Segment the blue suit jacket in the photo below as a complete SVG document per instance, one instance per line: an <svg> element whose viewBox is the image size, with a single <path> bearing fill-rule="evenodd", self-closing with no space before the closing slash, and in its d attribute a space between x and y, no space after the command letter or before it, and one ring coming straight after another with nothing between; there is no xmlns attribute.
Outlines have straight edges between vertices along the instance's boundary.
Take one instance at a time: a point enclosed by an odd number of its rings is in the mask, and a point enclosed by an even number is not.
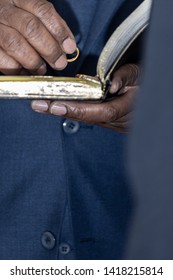
<svg viewBox="0 0 173 280"><path fill-rule="evenodd" d="M117 259L121 258L123 250L131 205L130 194L125 172L124 147L126 140L126 135L92 125L70 121L57 117L38 114L32 111L30 107L30 101L20 101L2 100L0 104L0 243L0 259ZM140 1L135 0L131 1L111 0L109 1L98 1L95 18L84 43L80 37L80 24L73 18L74 14L69 12L61 5L66 5L66 1L53 1L57 9L67 21L74 33L79 46L82 46L80 60L68 66L65 75L73 75L77 72L95 74L96 63L101 50L112 31Z"/></svg>

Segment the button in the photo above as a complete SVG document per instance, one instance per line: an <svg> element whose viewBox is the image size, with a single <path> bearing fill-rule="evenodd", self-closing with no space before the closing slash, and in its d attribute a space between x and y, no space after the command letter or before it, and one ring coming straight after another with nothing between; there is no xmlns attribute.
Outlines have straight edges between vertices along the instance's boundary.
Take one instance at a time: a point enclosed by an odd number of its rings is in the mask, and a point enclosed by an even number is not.
<svg viewBox="0 0 173 280"><path fill-rule="evenodd" d="M66 119L63 123L63 129L65 133L70 134L75 134L80 128L80 126L79 122Z"/></svg>
<svg viewBox="0 0 173 280"><path fill-rule="evenodd" d="M41 241L41 242L43 246L45 249L50 250L54 248L55 246L56 240L54 236L51 232L45 232L42 234Z"/></svg>
<svg viewBox="0 0 173 280"><path fill-rule="evenodd" d="M70 245L67 243L61 243L59 246L59 250L61 254L65 255L69 253L71 250Z"/></svg>

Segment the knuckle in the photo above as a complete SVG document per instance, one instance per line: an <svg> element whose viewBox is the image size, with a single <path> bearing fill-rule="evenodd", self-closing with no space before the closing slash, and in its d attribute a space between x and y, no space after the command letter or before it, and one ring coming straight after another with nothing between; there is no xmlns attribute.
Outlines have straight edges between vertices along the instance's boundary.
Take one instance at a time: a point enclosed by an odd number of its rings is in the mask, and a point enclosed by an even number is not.
<svg viewBox="0 0 173 280"><path fill-rule="evenodd" d="M114 122L117 120L117 110L116 109L112 107L107 107L109 108L105 108L104 112L105 116L105 121L109 123Z"/></svg>
<svg viewBox="0 0 173 280"><path fill-rule="evenodd" d="M47 45L45 51L45 56L44 54L45 59L54 64L61 56L63 54L62 51L58 45L59 44L53 44L51 43Z"/></svg>
<svg viewBox="0 0 173 280"><path fill-rule="evenodd" d="M60 23L62 24L57 25L55 30L56 36L61 43L67 36L68 36L67 31L65 24L64 24Z"/></svg>
<svg viewBox="0 0 173 280"><path fill-rule="evenodd" d="M30 56L30 59L26 59L28 60L23 62L23 67L29 70L33 70L33 71L38 69L39 68L41 64L39 59L37 59L34 57Z"/></svg>
<svg viewBox="0 0 173 280"><path fill-rule="evenodd" d="M16 75L20 73L22 67L21 66L19 63L10 57L5 53L0 50L0 71L5 74L10 75Z"/></svg>
<svg viewBox="0 0 173 280"><path fill-rule="evenodd" d="M49 19L52 15L54 8L53 4L47 1L37 1L37 3L35 5L35 9L37 13L38 16L42 18L44 17L45 20Z"/></svg>
<svg viewBox="0 0 173 280"><path fill-rule="evenodd" d="M4 55L5 56L1 56L0 59L1 63L0 61L0 67L1 71L3 70L7 70L11 73L9 74L14 74L18 73L21 69L22 68L20 64L14 60L11 59Z"/></svg>
<svg viewBox="0 0 173 280"><path fill-rule="evenodd" d="M128 70L130 79L130 83L133 85L134 85L136 84L138 79L139 79L139 67L135 64L129 64L128 66Z"/></svg>
<svg viewBox="0 0 173 280"><path fill-rule="evenodd" d="M6 18L8 13L9 13L9 11L11 7L10 5L6 4L1 4L0 7L0 18L3 19L1 18Z"/></svg>
<svg viewBox="0 0 173 280"><path fill-rule="evenodd" d="M84 108L74 107L69 107L68 111L71 117L77 118L75 119L85 120L86 114L86 110Z"/></svg>
<svg viewBox="0 0 173 280"><path fill-rule="evenodd" d="M35 5L36 15L37 13L38 18L44 19L44 21L49 27L49 28L58 40L62 41L68 36L68 32L69 32L65 21L59 16L58 15L55 19L55 14L57 15L53 4L47 1L37 1L37 3Z"/></svg>
<svg viewBox="0 0 173 280"><path fill-rule="evenodd" d="M10 69L16 71L17 70L21 70L22 67L21 66L19 63L13 60L13 61L5 59L4 64L3 62L4 66L6 66L7 69Z"/></svg>
<svg viewBox="0 0 173 280"><path fill-rule="evenodd" d="M24 26L24 32L25 36L29 39L33 39L37 38L40 34L40 29L41 25L40 21L36 18L31 16L32 17L29 17L26 21L26 22Z"/></svg>
<svg viewBox="0 0 173 280"><path fill-rule="evenodd" d="M22 44L22 40L21 36L16 33L12 33L14 34L8 34L4 39L2 43L3 48L8 52L14 52L18 49L20 49Z"/></svg>

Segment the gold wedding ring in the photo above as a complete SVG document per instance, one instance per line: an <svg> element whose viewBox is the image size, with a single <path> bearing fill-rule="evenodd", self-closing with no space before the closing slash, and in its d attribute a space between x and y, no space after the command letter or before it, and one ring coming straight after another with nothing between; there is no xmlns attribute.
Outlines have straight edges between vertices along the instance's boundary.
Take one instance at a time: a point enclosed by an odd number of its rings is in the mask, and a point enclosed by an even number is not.
<svg viewBox="0 0 173 280"><path fill-rule="evenodd" d="M79 53L80 53L78 48L76 48L76 51L72 54L67 56L67 62L73 62L79 57ZM68 58L68 56L72 56L75 55L74 57Z"/></svg>

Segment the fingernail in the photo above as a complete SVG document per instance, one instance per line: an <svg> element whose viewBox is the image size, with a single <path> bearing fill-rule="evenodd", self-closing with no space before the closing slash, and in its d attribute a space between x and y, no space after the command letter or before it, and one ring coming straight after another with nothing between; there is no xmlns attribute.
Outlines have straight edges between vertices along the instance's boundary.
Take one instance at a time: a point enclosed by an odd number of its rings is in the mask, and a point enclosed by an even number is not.
<svg viewBox="0 0 173 280"><path fill-rule="evenodd" d="M75 41L73 39L69 38L68 38L64 40L62 45L65 52L69 54L71 54L75 52L77 46L76 45Z"/></svg>
<svg viewBox="0 0 173 280"><path fill-rule="evenodd" d="M46 112L48 109L48 105L46 101L38 100L34 100L36 101L32 101L31 106L33 110L40 112Z"/></svg>
<svg viewBox="0 0 173 280"><path fill-rule="evenodd" d="M56 69L60 69L58 70L64 69L67 65L67 61L65 56L63 54L62 57L61 55L59 59L58 57L58 59L55 63L55 65Z"/></svg>
<svg viewBox="0 0 173 280"><path fill-rule="evenodd" d="M67 109L66 106L60 104L60 105L55 104L51 106L50 110L51 114L53 114L61 116L65 115L67 113Z"/></svg>
<svg viewBox="0 0 173 280"><path fill-rule="evenodd" d="M109 93L116 93L122 86L122 81L120 80L116 80L118 81L113 80L112 84L109 91L111 92Z"/></svg>
<svg viewBox="0 0 173 280"><path fill-rule="evenodd" d="M47 69L45 64L42 64L39 68L38 70L37 68L37 74L40 75L44 75L46 73Z"/></svg>

